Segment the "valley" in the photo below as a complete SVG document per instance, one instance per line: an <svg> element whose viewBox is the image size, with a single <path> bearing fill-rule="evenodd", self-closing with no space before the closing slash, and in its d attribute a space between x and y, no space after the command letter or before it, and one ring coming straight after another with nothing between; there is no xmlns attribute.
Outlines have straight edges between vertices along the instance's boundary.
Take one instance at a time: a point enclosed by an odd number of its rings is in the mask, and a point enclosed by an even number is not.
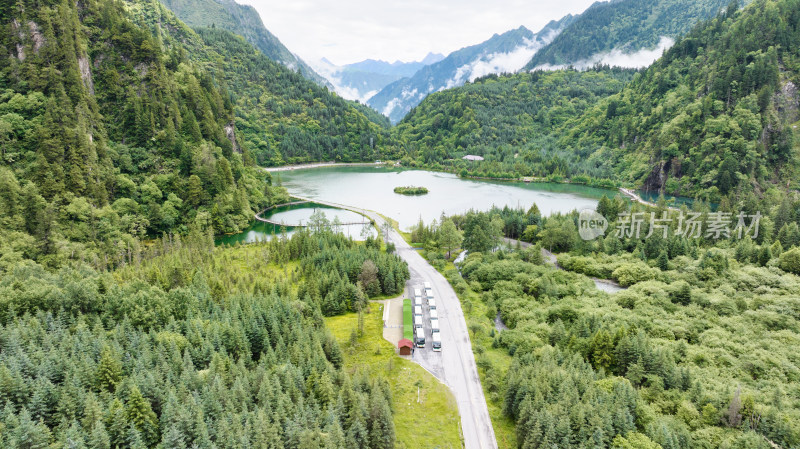
<svg viewBox="0 0 800 449"><path fill-rule="evenodd" d="M263 0L21 0L0 4L0 447L27 449L317 449L494 448L541 449L792 449L800 447L800 92L800 0L673 0L514 4L506 0L477 7L448 0L434 4L274 3ZM409 307L389 325L384 311L405 298ZM407 341L381 335L399 324Z"/></svg>

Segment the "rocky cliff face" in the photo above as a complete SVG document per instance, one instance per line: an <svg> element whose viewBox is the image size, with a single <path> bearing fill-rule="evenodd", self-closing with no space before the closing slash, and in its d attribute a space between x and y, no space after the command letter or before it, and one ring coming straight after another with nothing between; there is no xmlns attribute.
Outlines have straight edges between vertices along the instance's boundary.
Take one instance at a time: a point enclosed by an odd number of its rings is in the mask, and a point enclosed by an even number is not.
<svg viewBox="0 0 800 449"><path fill-rule="evenodd" d="M27 22L27 33L25 28L16 18L11 22L12 31L18 34L20 40L15 44L16 55L12 53L10 56L22 61L26 59L25 47L30 47L34 54L38 54L41 48L46 42L45 38L42 34L38 25L32 21Z"/></svg>

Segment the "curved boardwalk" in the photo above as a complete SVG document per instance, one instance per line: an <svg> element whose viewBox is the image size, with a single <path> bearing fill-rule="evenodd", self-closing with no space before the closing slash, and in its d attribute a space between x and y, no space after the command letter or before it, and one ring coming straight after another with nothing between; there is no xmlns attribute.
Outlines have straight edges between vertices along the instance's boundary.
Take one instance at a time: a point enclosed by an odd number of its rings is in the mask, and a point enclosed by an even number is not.
<svg viewBox="0 0 800 449"><path fill-rule="evenodd" d="M639 195L634 191L630 189L620 187L619 190L621 193L633 201L651 207L659 207L655 203L645 200ZM667 209L676 211L679 210L677 207L672 206L668 206Z"/></svg>
<svg viewBox="0 0 800 449"><path fill-rule="evenodd" d="M314 201L303 199L300 200L271 206L255 214L254 218L259 221L269 224L288 227L306 227L309 225L300 223L296 224L287 223L274 221L260 216L263 214L271 210L281 207L304 204L311 203L327 205L318 201ZM347 225L370 224L372 221L362 221L360 222L355 222L339 223L342 225ZM338 208L345 209L342 206Z"/></svg>

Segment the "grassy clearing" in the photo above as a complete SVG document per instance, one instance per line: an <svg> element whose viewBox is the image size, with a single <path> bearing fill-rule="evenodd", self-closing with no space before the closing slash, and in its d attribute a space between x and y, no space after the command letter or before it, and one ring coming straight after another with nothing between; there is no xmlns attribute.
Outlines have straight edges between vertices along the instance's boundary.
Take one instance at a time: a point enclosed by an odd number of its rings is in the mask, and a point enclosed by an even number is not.
<svg viewBox="0 0 800 449"><path fill-rule="evenodd" d="M326 324L341 346L345 356L345 368L350 373L366 369L371 376L385 376L392 388L392 393L397 442L396 449L427 448L454 449L462 447L459 415L455 399L446 387L420 366L396 355L393 346L382 337L382 304L372 302L370 306L370 313L365 314L363 320L364 331L362 337L352 338L358 329L358 318L356 313L326 318ZM417 403L417 389L418 385L420 393L420 403Z"/></svg>

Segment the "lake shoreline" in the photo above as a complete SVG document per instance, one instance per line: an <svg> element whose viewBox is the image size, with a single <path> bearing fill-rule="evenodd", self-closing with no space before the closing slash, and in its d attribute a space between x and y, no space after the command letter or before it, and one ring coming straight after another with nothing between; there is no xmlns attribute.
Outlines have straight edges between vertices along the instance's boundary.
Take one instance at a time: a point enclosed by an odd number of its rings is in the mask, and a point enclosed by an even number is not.
<svg viewBox="0 0 800 449"><path fill-rule="evenodd" d="M325 168L286 171L280 174L281 185L286 187L290 196L310 198L345 204L357 204L362 207L380 212L399 220L401 229L408 229L416 225L421 215L425 223L440 218L442 212L450 214L460 214L472 209L488 210L493 207L529 208L535 202L545 215L554 212L566 213L587 208L595 209L600 198L615 195L612 191L576 184L546 183L498 182L490 180L472 180L459 177L451 173L414 168L392 168L388 167L380 169L327 164ZM394 192L394 187L423 186L430 192L425 195L402 195Z"/></svg>
<svg viewBox="0 0 800 449"><path fill-rule="evenodd" d="M421 170L439 173L446 173L455 175L461 179L484 181L535 184L553 184L574 185L583 186L616 192L635 201L627 192L632 192L632 190L621 187L611 187L578 182L573 182L569 179L551 179L543 177L527 177L507 178L503 177L467 176L463 176L455 171L448 170L440 168L426 167L415 167L398 165L398 162L390 161L382 161L380 162L318 162L279 166L273 167L260 167L267 172L285 172L297 170L336 167L372 167L395 168L407 170ZM645 202L640 197L638 202Z"/></svg>
<svg viewBox="0 0 800 449"><path fill-rule="evenodd" d="M380 161L378 162L360 162L354 163L332 162L322 162L261 168L268 172L287 172L296 170L335 167L381 167L389 169L414 170L430 171L431 172L453 174L460 179L482 181L515 183L536 184L554 184L586 187L609 191L609 198L619 196L632 202L641 204L650 207L658 207L656 203L647 200L642 197L638 190L620 186L612 187L590 183L580 182L574 182L569 178L553 179L542 177L519 177L515 178L472 176L463 176L454 170L422 166L416 167L399 165L399 161ZM681 209L673 205L666 207L670 210L676 211ZM687 197L671 197L677 199L694 200Z"/></svg>

